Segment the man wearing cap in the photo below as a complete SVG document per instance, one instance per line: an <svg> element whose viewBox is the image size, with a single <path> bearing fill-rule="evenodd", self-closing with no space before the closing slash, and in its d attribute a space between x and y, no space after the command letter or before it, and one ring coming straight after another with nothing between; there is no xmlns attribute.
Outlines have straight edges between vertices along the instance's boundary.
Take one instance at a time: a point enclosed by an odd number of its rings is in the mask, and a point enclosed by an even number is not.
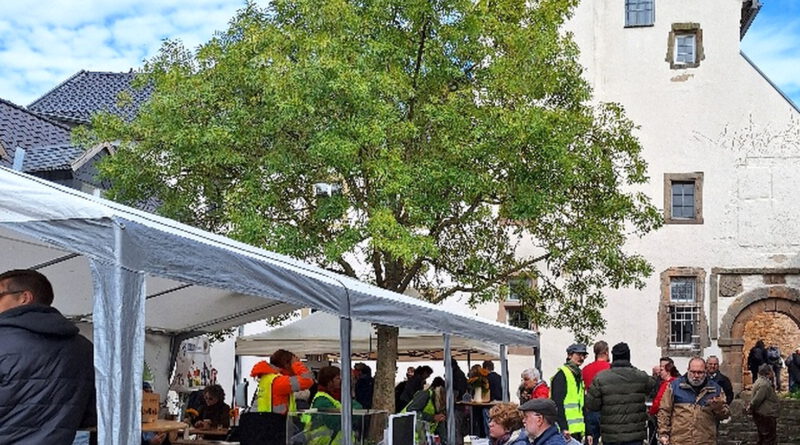
<svg viewBox="0 0 800 445"><path fill-rule="evenodd" d="M648 418L645 401L654 384L654 380L644 372L632 366L630 362L630 350L627 344L623 342L615 345L612 349L612 363L610 369L599 373L594 379L586 394L586 405L587 409L600 412L602 441L604 445L640 445L646 439L646 423Z"/></svg>
<svg viewBox="0 0 800 445"><path fill-rule="evenodd" d="M558 428L554 424L558 411L555 403L549 399L531 399L520 406L520 409L523 413L524 434L520 434L517 440L508 445L565 445L565 440Z"/></svg>
<svg viewBox="0 0 800 445"><path fill-rule="evenodd" d="M584 396L584 387L580 367L583 363L587 355L586 345L580 344L573 344L567 348L567 361L555 373L551 381L551 398L555 403L557 410L556 422L566 438L572 437L581 442L586 429L583 416Z"/></svg>

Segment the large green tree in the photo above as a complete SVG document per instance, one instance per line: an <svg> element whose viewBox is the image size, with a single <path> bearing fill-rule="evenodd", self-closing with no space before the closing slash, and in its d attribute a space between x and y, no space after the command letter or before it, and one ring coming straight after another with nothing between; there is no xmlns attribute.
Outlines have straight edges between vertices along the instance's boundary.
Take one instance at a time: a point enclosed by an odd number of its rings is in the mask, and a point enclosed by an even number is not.
<svg viewBox="0 0 800 445"><path fill-rule="evenodd" d="M562 27L578 0L273 0L264 8L250 3L232 20L229 29L192 52L177 42L166 42L158 55L144 64L142 80L155 88L151 99L132 123L106 114L93 119L93 130L81 133L83 143L118 140L120 149L100 166L113 198L127 203L156 198L162 214L272 250L294 256L403 294L412 289L434 304L456 294L474 304L501 298L513 276L536 277L538 286L525 289L523 301L534 324L571 329L579 339L603 330L604 287L639 286L651 269L644 259L623 249L627 237L643 235L658 225L659 213L635 187L648 179L633 126L618 105L591 103L591 90L581 75L577 47ZM395 328L379 326L376 407L391 409L397 347Z"/></svg>

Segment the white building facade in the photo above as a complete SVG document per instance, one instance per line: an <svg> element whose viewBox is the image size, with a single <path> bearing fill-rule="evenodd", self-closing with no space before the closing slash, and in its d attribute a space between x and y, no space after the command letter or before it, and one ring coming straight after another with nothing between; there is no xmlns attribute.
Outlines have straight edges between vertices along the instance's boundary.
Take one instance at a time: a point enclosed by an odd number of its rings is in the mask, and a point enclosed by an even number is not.
<svg viewBox="0 0 800 445"><path fill-rule="evenodd" d="M648 371L663 356L672 356L682 371L691 355L720 355L723 370L739 389L743 383L741 360L749 347L743 339L746 322L766 311L785 314L796 323L800 322L800 223L800 136L800 112L740 51L740 39L759 10L758 1L726 0L586 0L581 3L568 27L581 49L581 60L597 101L621 103L630 119L640 127L637 132L648 164L650 181L643 189L663 212L666 223L660 230L629 242L629 249L645 256L655 269L644 290L608 290L605 334L598 337L612 345L623 340L631 346L633 364ZM574 341L568 332L542 329L542 370L547 378L564 361L566 347ZM516 314L514 304L480 308L482 316L512 319ZM531 361L527 357L514 357L511 378Z"/></svg>

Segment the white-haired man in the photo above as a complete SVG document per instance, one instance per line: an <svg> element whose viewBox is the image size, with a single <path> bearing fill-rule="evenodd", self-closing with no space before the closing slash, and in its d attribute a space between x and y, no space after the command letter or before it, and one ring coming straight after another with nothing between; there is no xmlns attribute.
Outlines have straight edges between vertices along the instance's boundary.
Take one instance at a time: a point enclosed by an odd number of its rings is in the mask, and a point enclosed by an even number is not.
<svg viewBox="0 0 800 445"><path fill-rule="evenodd" d="M549 388L544 380L541 379L540 372L535 368L528 368L523 371L521 375L522 380L518 390L518 397L520 401L520 405L532 399L539 398L549 398L550 393Z"/></svg>

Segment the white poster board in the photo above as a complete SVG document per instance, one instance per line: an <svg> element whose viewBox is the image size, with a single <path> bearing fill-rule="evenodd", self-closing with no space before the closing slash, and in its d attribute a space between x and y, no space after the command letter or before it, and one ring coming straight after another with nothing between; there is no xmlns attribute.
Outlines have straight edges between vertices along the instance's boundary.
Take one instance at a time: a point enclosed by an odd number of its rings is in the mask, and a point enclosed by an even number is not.
<svg viewBox="0 0 800 445"><path fill-rule="evenodd" d="M182 342L176 360L176 367L170 389L180 393L188 393L205 388L206 386L217 384L217 370L211 365L210 350L210 343L206 336L199 336Z"/></svg>

